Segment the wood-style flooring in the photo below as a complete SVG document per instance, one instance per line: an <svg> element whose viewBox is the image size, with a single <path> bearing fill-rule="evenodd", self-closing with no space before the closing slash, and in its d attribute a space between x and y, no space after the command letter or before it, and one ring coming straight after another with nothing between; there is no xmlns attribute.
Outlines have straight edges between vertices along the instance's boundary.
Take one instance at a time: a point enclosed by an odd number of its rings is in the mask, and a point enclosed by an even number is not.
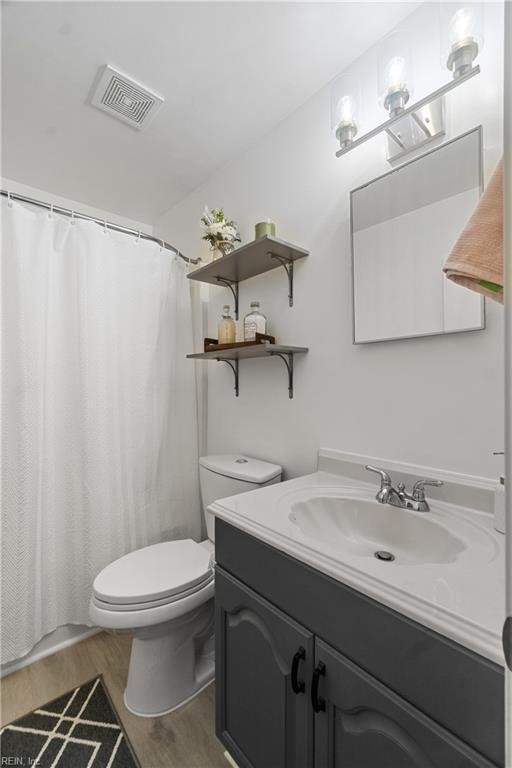
<svg viewBox="0 0 512 768"><path fill-rule="evenodd" d="M131 639L128 635L113 635L102 632L6 676L1 680L1 695L2 701L1 724L6 724L101 673L122 723L143 768L228 768L229 764L224 756L224 749L214 734L214 684L208 687L189 703L172 713L158 718L143 718L133 715L125 708L122 697L127 676Z"/></svg>

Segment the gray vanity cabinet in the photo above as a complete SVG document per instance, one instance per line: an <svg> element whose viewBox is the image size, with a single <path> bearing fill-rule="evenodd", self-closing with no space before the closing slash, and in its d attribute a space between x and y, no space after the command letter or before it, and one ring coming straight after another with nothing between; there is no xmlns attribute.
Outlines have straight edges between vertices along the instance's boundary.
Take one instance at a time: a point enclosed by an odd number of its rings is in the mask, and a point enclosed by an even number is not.
<svg viewBox="0 0 512 768"><path fill-rule="evenodd" d="M216 696L217 734L240 768L504 768L504 679L503 668L234 527L216 519Z"/></svg>
<svg viewBox="0 0 512 768"><path fill-rule="evenodd" d="M322 641L316 639L315 672L319 687L313 692L316 703L321 706L315 717L315 768L477 768L489 768L492 764L402 699Z"/></svg>
<svg viewBox="0 0 512 768"><path fill-rule="evenodd" d="M314 647L312 634L250 590L219 570L216 576L216 627L217 733L240 768L308 768L312 765L313 745L313 713L309 700L309 682L311 678Z"/></svg>

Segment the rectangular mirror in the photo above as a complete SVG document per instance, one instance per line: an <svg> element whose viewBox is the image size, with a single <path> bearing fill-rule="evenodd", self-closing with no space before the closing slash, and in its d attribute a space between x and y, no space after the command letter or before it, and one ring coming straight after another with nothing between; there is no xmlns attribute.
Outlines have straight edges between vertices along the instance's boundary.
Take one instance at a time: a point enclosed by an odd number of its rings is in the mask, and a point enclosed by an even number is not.
<svg viewBox="0 0 512 768"><path fill-rule="evenodd" d="M354 327L353 342L357 344L482 329L485 324L484 301L481 296L447 280L442 270L445 261L476 206L483 187L481 126L415 159L351 192L351 225Z"/></svg>

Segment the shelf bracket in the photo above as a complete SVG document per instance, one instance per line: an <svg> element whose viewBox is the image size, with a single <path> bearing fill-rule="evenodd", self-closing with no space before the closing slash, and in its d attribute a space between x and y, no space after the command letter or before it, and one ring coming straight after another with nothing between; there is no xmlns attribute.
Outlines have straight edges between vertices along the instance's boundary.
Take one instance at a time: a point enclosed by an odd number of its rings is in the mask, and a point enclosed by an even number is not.
<svg viewBox="0 0 512 768"><path fill-rule="evenodd" d="M292 353L287 354L275 352L270 352L270 355L274 357L278 357L283 360L287 369L288 375L288 386L289 398L292 399L293 397L293 387L294 365L294 357Z"/></svg>
<svg viewBox="0 0 512 768"><path fill-rule="evenodd" d="M235 384L234 388L236 397L240 396L239 395L239 359L235 358L234 360L223 358L215 358L219 362L223 362L229 365L234 375Z"/></svg>
<svg viewBox="0 0 512 768"><path fill-rule="evenodd" d="M238 320L239 318L239 283L224 277L216 275L215 278L217 282L221 284L230 289L233 295L234 301L234 307L235 319Z"/></svg>
<svg viewBox="0 0 512 768"><path fill-rule="evenodd" d="M294 271L294 261L286 258L271 252L267 252L269 257L277 260L287 273L289 290L288 294L289 304L290 307L293 307L294 297L293 285Z"/></svg>

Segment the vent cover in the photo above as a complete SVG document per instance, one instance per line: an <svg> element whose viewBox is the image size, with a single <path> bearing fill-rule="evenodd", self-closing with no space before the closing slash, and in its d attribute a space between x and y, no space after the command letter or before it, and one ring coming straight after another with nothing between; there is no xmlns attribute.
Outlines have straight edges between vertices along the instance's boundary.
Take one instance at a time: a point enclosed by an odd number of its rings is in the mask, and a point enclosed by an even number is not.
<svg viewBox="0 0 512 768"><path fill-rule="evenodd" d="M153 92L110 66L106 65L103 70L97 86L91 98L91 104L101 110L135 128L140 130L148 125L160 108L164 100L161 96Z"/></svg>

